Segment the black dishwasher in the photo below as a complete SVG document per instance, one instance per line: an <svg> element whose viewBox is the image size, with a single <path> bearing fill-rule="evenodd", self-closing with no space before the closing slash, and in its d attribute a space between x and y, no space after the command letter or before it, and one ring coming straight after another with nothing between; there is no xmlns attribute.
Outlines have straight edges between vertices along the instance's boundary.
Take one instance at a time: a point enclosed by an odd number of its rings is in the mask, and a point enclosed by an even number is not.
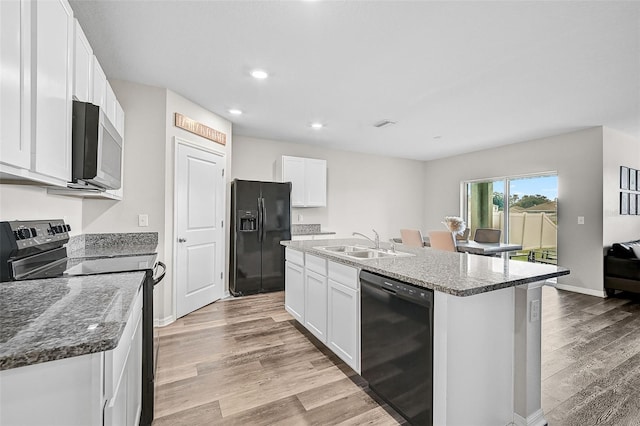
<svg viewBox="0 0 640 426"><path fill-rule="evenodd" d="M370 389L388 403L413 425L433 425L433 291L417 287L382 276L363 271L360 273L361 293L361 368L362 376L369 384Z"/></svg>

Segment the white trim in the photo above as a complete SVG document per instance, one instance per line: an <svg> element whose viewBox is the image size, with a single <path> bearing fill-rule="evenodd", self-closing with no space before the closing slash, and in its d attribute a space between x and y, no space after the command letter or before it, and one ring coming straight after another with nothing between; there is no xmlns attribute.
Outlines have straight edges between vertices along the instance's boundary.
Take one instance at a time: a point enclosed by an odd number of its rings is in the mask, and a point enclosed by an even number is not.
<svg viewBox="0 0 640 426"><path fill-rule="evenodd" d="M556 283L554 287L560 290L564 290L593 296L604 298L606 297L606 293L602 290L589 289L581 287L564 284Z"/></svg>
<svg viewBox="0 0 640 426"><path fill-rule="evenodd" d="M514 418L513 423L517 426L546 426L548 423L544 416L544 413L542 409L537 410L537 411L530 415L525 419L518 414L514 413Z"/></svg>
<svg viewBox="0 0 640 426"><path fill-rule="evenodd" d="M169 325L174 322L176 321L175 315L170 315L166 317L161 319L154 319L154 327L163 327Z"/></svg>

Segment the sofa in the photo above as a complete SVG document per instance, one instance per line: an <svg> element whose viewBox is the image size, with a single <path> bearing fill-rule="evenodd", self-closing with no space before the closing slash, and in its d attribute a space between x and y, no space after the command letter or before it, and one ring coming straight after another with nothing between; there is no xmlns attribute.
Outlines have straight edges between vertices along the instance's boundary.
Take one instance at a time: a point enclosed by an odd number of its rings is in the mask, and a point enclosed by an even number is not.
<svg viewBox="0 0 640 426"><path fill-rule="evenodd" d="M618 290L640 293L640 240L614 244L608 250L604 260L604 286L607 296L611 296Z"/></svg>

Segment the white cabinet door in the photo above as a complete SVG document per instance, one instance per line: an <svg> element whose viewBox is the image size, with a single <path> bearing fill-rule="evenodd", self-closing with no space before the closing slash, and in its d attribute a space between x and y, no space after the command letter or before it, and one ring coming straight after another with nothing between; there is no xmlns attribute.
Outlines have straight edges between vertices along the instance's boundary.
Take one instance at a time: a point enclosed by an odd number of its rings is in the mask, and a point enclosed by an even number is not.
<svg viewBox="0 0 640 426"><path fill-rule="evenodd" d="M35 149L35 171L42 174L67 181L71 179L71 149L72 85L73 65L72 56L73 34L73 11L66 0L37 1L36 46L35 100L36 104Z"/></svg>
<svg viewBox="0 0 640 426"><path fill-rule="evenodd" d="M287 260L286 262L285 279L285 309L298 321L304 325L304 305L305 301L304 292L304 268Z"/></svg>
<svg viewBox="0 0 640 426"><path fill-rule="evenodd" d="M125 115L122 107L119 102L116 101L116 129L120 135L124 138L124 123Z"/></svg>
<svg viewBox="0 0 640 426"><path fill-rule="evenodd" d="M107 117L117 130L117 100L114 92L111 86L107 80L106 85L106 91L105 112Z"/></svg>
<svg viewBox="0 0 640 426"><path fill-rule="evenodd" d="M291 205L294 207L300 207L305 205L305 162L303 158L283 156L282 161L282 182L292 182L291 201Z"/></svg>
<svg viewBox="0 0 640 426"><path fill-rule="evenodd" d="M321 275L315 272L311 271L307 267L305 274L305 327L323 343L327 343L327 280L326 276Z"/></svg>
<svg viewBox="0 0 640 426"><path fill-rule="evenodd" d="M313 207L326 206L326 160L310 159L305 159L305 205L308 207Z"/></svg>
<svg viewBox="0 0 640 426"><path fill-rule="evenodd" d="M24 76L29 74L29 54L27 37L30 32L28 22L22 12L29 3L21 1L0 1L0 140L1 162L13 166L24 169L29 169L31 160L31 142L29 138L30 133L24 134L21 130L21 123L25 130L29 129L28 122L30 115L29 107L28 90L25 97L21 95L23 88L28 89L24 85Z"/></svg>
<svg viewBox="0 0 640 426"><path fill-rule="evenodd" d="M331 350L339 356L344 362L360 374L359 344L360 338L360 313L359 308L360 304L359 295L359 291L353 289L345 286L329 278L328 283L328 317L327 344Z"/></svg>
<svg viewBox="0 0 640 426"><path fill-rule="evenodd" d="M107 83L106 76L99 63L97 57L93 56L93 90L92 103L104 109L106 107L106 103Z"/></svg>
<svg viewBox="0 0 640 426"><path fill-rule="evenodd" d="M127 385L126 426L136 426L140 418L142 399L142 317L140 316L134 333L131 340L131 347L126 369L128 370L127 377Z"/></svg>
<svg viewBox="0 0 640 426"><path fill-rule="evenodd" d="M91 102L93 93L92 79L93 67L93 51L79 23L76 18L75 23L74 52L74 62L73 95L74 99L84 102Z"/></svg>

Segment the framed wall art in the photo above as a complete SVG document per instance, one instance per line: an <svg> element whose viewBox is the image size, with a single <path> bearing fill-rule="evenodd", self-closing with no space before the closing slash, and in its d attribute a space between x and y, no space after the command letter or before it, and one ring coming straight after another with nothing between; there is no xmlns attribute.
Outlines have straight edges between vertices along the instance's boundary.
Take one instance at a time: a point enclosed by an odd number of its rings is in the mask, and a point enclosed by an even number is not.
<svg viewBox="0 0 640 426"><path fill-rule="evenodd" d="M627 167L621 166L620 169L620 188L623 189L629 189L629 168Z"/></svg>
<svg viewBox="0 0 640 426"><path fill-rule="evenodd" d="M633 191L634 191L638 190L637 183L637 178L638 170L633 169L629 169L629 189Z"/></svg>
<svg viewBox="0 0 640 426"><path fill-rule="evenodd" d="M629 214L632 215L636 215L638 214L637 207L638 207L637 203L638 195L630 192L629 197Z"/></svg>
<svg viewBox="0 0 640 426"><path fill-rule="evenodd" d="M620 214L623 215L628 215L629 213L629 195L631 195L627 192L621 192L620 195Z"/></svg>

